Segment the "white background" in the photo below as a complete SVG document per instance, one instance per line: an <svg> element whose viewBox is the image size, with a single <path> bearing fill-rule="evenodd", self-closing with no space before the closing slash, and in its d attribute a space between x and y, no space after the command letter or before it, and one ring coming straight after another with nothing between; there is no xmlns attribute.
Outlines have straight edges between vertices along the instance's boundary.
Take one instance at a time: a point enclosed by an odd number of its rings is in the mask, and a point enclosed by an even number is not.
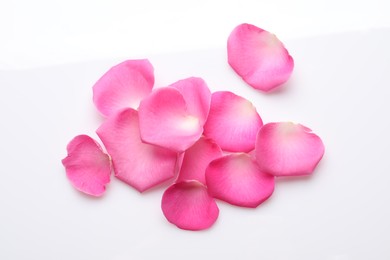
<svg viewBox="0 0 390 260"><path fill-rule="evenodd" d="M328 260L389 259L390 224L389 125L390 69L390 10L385 1L236 1L46 1L32 1L0 2L0 163L0 259L211 259L273 259L277 260L320 259ZM66 156L65 146L73 136L84 133L96 137L94 131L102 121L92 103L91 85L110 67L125 58L150 58L155 68L156 85L163 86L188 76L202 76L213 90L230 90L251 100L256 106L264 121L290 121L299 122L311 128L322 137L326 147L326 154L313 176L308 178L278 179L273 197L256 209L242 209L219 202L220 218L210 230L199 232L183 231L168 223L161 214L160 203L163 187L141 194L113 177L104 197L98 199L90 198L74 190L67 180L60 160ZM282 90L266 95L256 91L244 84L226 64L225 42L232 28L242 22L249 22L274 32L284 41L295 61L296 66L292 78Z"/></svg>
<svg viewBox="0 0 390 260"><path fill-rule="evenodd" d="M67 63L67 62L93 60L105 58L149 55L156 53L200 49L214 47L224 47L226 38L233 27L243 22L253 23L271 31L284 40L340 32L362 30L390 26L389 4L387 0L334 0L322 1L300 0L291 1L281 0L241 0L237 1L229 0L221 1L199 0L186 1L168 0L161 1L155 0L112 0L108 1L96 0L70 0L66 1L50 0L0 0L0 68L15 68Z"/></svg>

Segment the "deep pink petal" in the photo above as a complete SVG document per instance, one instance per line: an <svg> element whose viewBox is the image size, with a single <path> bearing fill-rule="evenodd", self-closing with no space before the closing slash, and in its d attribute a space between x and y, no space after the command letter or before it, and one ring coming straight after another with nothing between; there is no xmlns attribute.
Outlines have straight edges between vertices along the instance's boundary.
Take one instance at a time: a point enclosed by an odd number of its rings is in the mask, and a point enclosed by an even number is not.
<svg viewBox="0 0 390 260"><path fill-rule="evenodd" d="M191 77L176 82L169 86L178 89L183 96L185 100L187 105L187 109L190 114L196 116L200 120L200 124L203 125L207 118L209 112L211 99L211 93L208 87L203 79L195 77Z"/></svg>
<svg viewBox="0 0 390 260"><path fill-rule="evenodd" d="M68 156L62 160L62 162L66 170L67 177L75 188L87 194L94 196L101 196L105 191L105 185L110 183L111 165L109 156L103 152L99 144L89 136L85 135L80 135L73 138L67 147Z"/></svg>
<svg viewBox="0 0 390 260"><path fill-rule="evenodd" d="M281 41L273 34L269 32L250 24L241 24L232 31L228 39L227 49L228 51L228 62L230 65L243 80L253 87L263 91L269 91L287 81L293 71L294 63L293 59L289 54Z"/></svg>
<svg viewBox="0 0 390 260"><path fill-rule="evenodd" d="M174 224L181 229L190 230L201 230L206 229L213 225L217 219L219 214L219 209L214 199L209 196L206 186L196 181L187 181L176 183L169 187L163 194L161 206L164 214L168 221Z"/></svg>
<svg viewBox="0 0 390 260"><path fill-rule="evenodd" d="M260 117L252 103L242 97L238 96L233 93L226 91L220 91L212 94L211 104L209 116L204 127L204 135L216 141L219 146L224 150L234 152L248 152L254 149L257 132L263 124Z"/></svg>
<svg viewBox="0 0 390 260"><path fill-rule="evenodd" d="M164 87L156 90L149 96L142 100L139 109L140 131L142 140L147 143L158 145L172 150L180 152L184 151L198 140L202 134L203 128L199 118L189 113L185 100L179 90L169 87Z"/></svg>
<svg viewBox="0 0 390 260"><path fill-rule="evenodd" d="M151 93L154 83L154 70L152 65L148 60L144 59L142 60L127 60L113 67L108 71L97 81L93 87L93 100L99 112L105 116L108 116L124 108L132 108L137 109L141 100Z"/></svg>
<svg viewBox="0 0 390 260"><path fill-rule="evenodd" d="M262 170L276 176L288 176L307 175L312 173L324 154L324 146L320 138L308 128L302 125L288 122L283 122L279 123L270 123L263 126L259 132L257 137L255 153L257 162Z"/></svg>
<svg viewBox="0 0 390 260"><path fill-rule="evenodd" d="M122 111L108 118L98 129L97 133L103 142L112 159L115 175L118 178L132 186L141 192L174 177L176 164L177 154L167 149L143 143L140 139L138 117L138 112L130 108Z"/></svg>
<svg viewBox="0 0 390 260"><path fill-rule="evenodd" d="M274 176L262 172L255 161L249 155L242 153L237 154L233 154L222 157L213 161L206 170L206 180L210 195L234 205L246 207L256 207L272 195L274 188Z"/></svg>
<svg viewBox="0 0 390 260"><path fill-rule="evenodd" d="M217 158L222 157L222 152L220 147L214 142L210 139L204 138L206 137L202 137L191 147L185 151L182 165L177 182L188 180L196 180L206 185L205 178L205 171L210 162Z"/></svg>

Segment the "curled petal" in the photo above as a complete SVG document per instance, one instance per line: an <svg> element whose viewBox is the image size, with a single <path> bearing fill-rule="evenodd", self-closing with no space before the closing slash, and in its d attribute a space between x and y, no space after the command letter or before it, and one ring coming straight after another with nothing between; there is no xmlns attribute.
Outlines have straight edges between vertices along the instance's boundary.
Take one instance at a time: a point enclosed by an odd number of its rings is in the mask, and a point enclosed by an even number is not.
<svg viewBox="0 0 390 260"><path fill-rule="evenodd" d="M74 187L80 191L93 196L101 196L105 191L105 185L110 182L111 166L109 156L103 152L99 144L89 136L85 135L80 135L73 138L67 147L68 156L62 160L68 178Z"/></svg>
<svg viewBox="0 0 390 260"><path fill-rule="evenodd" d="M196 181L185 181L176 183L169 187L163 194L161 205L163 213L167 220L182 229L189 230L201 230L206 229L213 225L217 219L219 214L219 209L214 199L209 196L206 186Z"/></svg>
<svg viewBox="0 0 390 260"><path fill-rule="evenodd" d="M219 146L224 150L234 152L248 152L254 149L256 137L257 133L263 124L262 120L252 103L242 97L238 96L233 93L226 91L220 91L212 94L211 104L209 116L204 127L204 135L216 141Z"/></svg>
<svg viewBox="0 0 390 260"><path fill-rule="evenodd" d="M183 96L185 100L187 105L187 109L189 113L195 116L200 120L200 124L203 125L205 122L209 113L211 97L211 93L208 87L203 79L195 77L189 77L191 78L184 79L176 82L169 86L178 89Z"/></svg>
<svg viewBox="0 0 390 260"><path fill-rule="evenodd" d="M130 108L122 111L110 117L98 128L97 132L112 158L113 166L116 177L132 186L141 192L146 190L167 180L174 177L176 164L177 154L167 149L144 143L140 140L138 117L138 112Z"/></svg>
<svg viewBox="0 0 390 260"><path fill-rule="evenodd" d="M154 71L153 67L149 61L145 59L141 60L127 60L113 67L108 71L97 81L93 87L93 100L97 108L102 115L108 116L119 110L126 108L132 108L137 109L141 100L151 93L154 83Z"/></svg>
<svg viewBox="0 0 390 260"><path fill-rule="evenodd" d="M210 195L215 198L220 199L234 205L245 207L256 207L272 195L274 188L274 176L262 172L255 161L249 156L249 155L242 153L237 154L233 154L222 157L211 162L206 171L206 182Z"/></svg>
<svg viewBox="0 0 390 260"><path fill-rule="evenodd" d="M289 122L281 122L279 123L270 123L263 126L257 136L255 153L256 159L261 169L266 172L276 176L290 176L307 175L312 173L324 154L324 146L321 139L308 128L300 124L296 124Z"/></svg>
<svg viewBox="0 0 390 260"><path fill-rule="evenodd" d="M287 81L293 71L294 63L293 59L289 54L281 41L273 34L269 32L250 24L241 24L232 31L228 39L227 49L228 51L228 62L230 65L243 80L253 87L263 91L269 91Z"/></svg>
<svg viewBox="0 0 390 260"><path fill-rule="evenodd" d="M201 122L197 117L189 113L187 109L187 105L183 96L177 89L169 87L164 87L156 90L149 96L142 100L139 109L140 130L141 138L144 142L156 145L180 152L184 151L196 142L201 136L203 129Z"/></svg>
<svg viewBox="0 0 390 260"><path fill-rule="evenodd" d="M182 165L177 182L188 180L196 180L206 185L205 178L205 171L210 162L217 158L222 157L222 152L220 147L214 142L210 139L204 138L206 137L201 137L195 144L185 151Z"/></svg>

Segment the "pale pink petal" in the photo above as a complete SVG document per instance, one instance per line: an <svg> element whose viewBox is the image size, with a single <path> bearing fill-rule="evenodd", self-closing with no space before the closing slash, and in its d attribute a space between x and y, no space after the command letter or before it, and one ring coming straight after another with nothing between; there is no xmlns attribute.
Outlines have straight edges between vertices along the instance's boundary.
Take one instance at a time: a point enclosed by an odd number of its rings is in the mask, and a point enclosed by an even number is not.
<svg viewBox="0 0 390 260"><path fill-rule="evenodd" d="M187 105L187 109L189 113L195 116L200 120L200 124L203 125L205 122L209 113L211 97L211 93L208 87L203 79L195 77L189 77L191 78L184 79L176 82L169 86L178 89L183 96L185 100Z"/></svg>
<svg viewBox="0 0 390 260"><path fill-rule="evenodd" d="M93 100L97 108L102 115L108 116L119 110L126 108L132 108L137 109L141 100L151 93L154 83L154 70L152 65L148 60L145 59L141 60L127 60L113 67L108 71L97 81L93 87Z"/></svg>
<svg viewBox="0 0 390 260"><path fill-rule="evenodd" d="M225 156L213 161L206 170L206 182L210 195L215 198L220 199L234 205L245 207L256 207L272 195L274 188L274 177L261 171L255 160L248 155L243 153L238 153Z"/></svg>
<svg viewBox="0 0 390 260"><path fill-rule="evenodd" d="M243 80L253 87L263 91L269 91L287 81L293 71L294 63L293 58L291 57L281 41L273 34L269 32L250 24L241 24L234 29L229 36L227 45L228 61L230 65Z"/></svg>
<svg viewBox="0 0 390 260"><path fill-rule="evenodd" d="M204 127L204 135L216 141L219 146L224 150L234 152L248 152L254 149L257 132L262 126L262 120L252 103L242 97L238 96L233 93L226 91L220 91L212 94L211 104L209 116Z"/></svg>
<svg viewBox="0 0 390 260"><path fill-rule="evenodd" d="M98 128L97 133L103 142L112 159L115 176L125 182L132 186L141 192L146 190L167 180L174 177L176 164L177 154L167 149L143 143L140 138L139 131L138 112L130 108L122 111L110 117Z"/></svg>
<svg viewBox="0 0 390 260"><path fill-rule="evenodd" d="M194 145L185 151L182 165L177 182L188 180L196 180L204 184L205 184L205 171L210 162L217 158L222 157L222 152L220 147L214 142L210 139L204 138L206 137L201 137Z"/></svg>
<svg viewBox="0 0 390 260"><path fill-rule="evenodd" d="M320 138L308 128L300 124L296 124L289 122L283 122L279 123L270 123L263 126L259 132L257 137L255 153L257 162L262 170L276 176L288 176L307 175L312 173L321 159L324 153L324 146Z"/></svg>
<svg viewBox="0 0 390 260"><path fill-rule="evenodd" d="M101 196L105 191L105 185L110 183L111 165L109 156L103 152L99 144L89 136L85 135L80 135L73 138L67 147L67 157L62 160L68 178L74 187L80 191L93 196Z"/></svg>
<svg viewBox="0 0 390 260"><path fill-rule="evenodd" d="M179 90L169 87L165 87L156 90L142 101L139 108L139 114L141 138L144 142L157 145L176 151L180 152L184 151L198 140L203 132L203 128L199 118L189 113L185 100Z"/></svg>
<svg viewBox="0 0 390 260"><path fill-rule="evenodd" d="M181 229L190 230L201 230L206 229L213 225L217 219L219 214L219 209L214 199L209 196L206 186L196 181L187 181L176 183L169 187L163 194L161 206L164 214L168 221L174 224Z"/></svg>

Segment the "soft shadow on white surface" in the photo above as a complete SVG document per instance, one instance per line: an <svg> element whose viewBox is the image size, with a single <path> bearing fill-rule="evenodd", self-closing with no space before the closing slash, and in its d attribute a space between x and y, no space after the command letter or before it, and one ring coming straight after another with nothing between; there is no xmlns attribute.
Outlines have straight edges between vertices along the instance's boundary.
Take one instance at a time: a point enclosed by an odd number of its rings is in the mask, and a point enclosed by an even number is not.
<svg viewBox="0 0 390 260"><path fill-rule="evenodd" d="M23 71L0 71L0 110L1 120L0 151L2 166L0 188L0 238L1 242L0 259L166 259L197 259L201 258L298 260L307 259L339 260L352 259L388 259L390 255L388 245L390 230L388 155L390 144L389 104L390 30L378 30L369 32L342 34L285 42L297 65L292 78L283 90L267 95L258 92L245 85L226 64L225 50L219 49L149 57L155 68L156 85L162 86L188 76L202 76L213 90L229 90L246 97L254 103L265 122L285 120L299 122L308 126L321 136L326 146L325 157L312 177L292 180L278 179L275 192L271 199L256 209L243 209L220 203L220 217L212 229L201 232L191 232L179 230L164 219L160 209L160 199L164 189L157 189L142 195L113 177L104 198L94 199L83 195L73 189L67 180L60 160L66 155L65 146L74 135L85 133L96 137L94 131L102 120L92 104L91 86L110 67L121 60L85 63Z"/></svg>

